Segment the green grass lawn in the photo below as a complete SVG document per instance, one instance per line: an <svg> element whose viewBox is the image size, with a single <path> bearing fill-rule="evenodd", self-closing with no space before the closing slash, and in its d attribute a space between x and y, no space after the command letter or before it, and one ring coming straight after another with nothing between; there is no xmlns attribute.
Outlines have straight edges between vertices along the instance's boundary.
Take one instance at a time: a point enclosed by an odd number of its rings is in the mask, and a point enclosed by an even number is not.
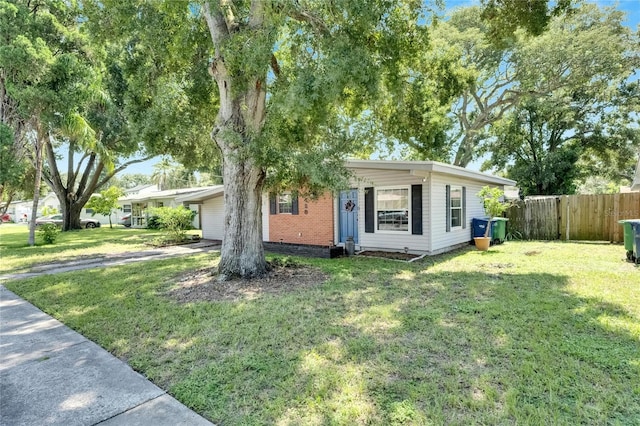
<svg viewBox="0 0 640 426"><path fill-rule="evenodd" d="M295 259L322 269L330 277L325 283L280 294L263 294L237 301L178 303L166 295L182 272L216 264L216 255L204 255L12 282L5 285L124 360L187 405L219 425L268 424L378 424L382 425L423 424L605 424L640 425L640 268L626 261L622 245L575 243L510 242L482 254L471 248L409 264L368 258Z"/></svg>
<svg viewBox="0 0 640 426"><path fill-rule="evenodd" d="M96 229L85 229L60 233L55 244L44 245L36 230L36 245L32 247L28 246L28 227L24 224L1 224L0 229L0 273L21 272L36 264L42 263L61 262L78 259L84 256L91 256L143 250L150 248L146 243L161 235L160 230L132 229L117 225L110 229L108 224ZM201 231L190 231L190 233L197 233Z"/></svg>

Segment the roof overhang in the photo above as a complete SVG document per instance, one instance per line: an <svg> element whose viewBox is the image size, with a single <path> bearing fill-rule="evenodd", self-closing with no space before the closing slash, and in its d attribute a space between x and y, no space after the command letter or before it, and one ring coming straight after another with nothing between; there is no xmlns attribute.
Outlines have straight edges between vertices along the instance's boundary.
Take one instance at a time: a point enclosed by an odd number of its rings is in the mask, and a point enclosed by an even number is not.
<svg viewBox="0 0 640 426"><path fill-rule="evenodd" d="M179 199L217 188L218 186L213 187L191 188L184 188L172 190L157 191L153 192L127 196L118 199L118 202L123 203L127 202L136 203L146 202L154 200L162 200L173 199L177 202L182 202Z"/></svg>
<svg viewBox="0 0 640 426"><path fill-rule="evenodd" d="M411 174L417 176L425 177L432 173L439 173L473 180L496 185L504 185L515 186L516 182L512 180L475 171L460 167L433 161L406 161L384 160L348 160L346 164L347 168L352 169L368 169L389 170L406 171Z"/></svg>
<svg viewBox="0 0 640 426"><path fill-rule="evenodd" d="M189 194L176 197L175 201L178 203L191 203L195 204L200 203L206 200L222 196L224 193L224 185L219 185L205 190L194 193Z"/></svg>

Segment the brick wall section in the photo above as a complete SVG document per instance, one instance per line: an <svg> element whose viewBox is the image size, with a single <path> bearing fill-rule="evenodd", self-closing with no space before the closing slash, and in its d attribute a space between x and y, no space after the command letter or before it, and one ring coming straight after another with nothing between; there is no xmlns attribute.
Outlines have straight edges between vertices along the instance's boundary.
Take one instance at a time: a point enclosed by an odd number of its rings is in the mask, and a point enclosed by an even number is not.
<svg viewBox="0 0 640 426"><path fill-rule="evenodd" d="M283 214L269 215L269 241L296 244L302 244L327 246L334 241L334 210L333 198L329 193L314 201L310 200L299 199L299 215Z"/></svg>

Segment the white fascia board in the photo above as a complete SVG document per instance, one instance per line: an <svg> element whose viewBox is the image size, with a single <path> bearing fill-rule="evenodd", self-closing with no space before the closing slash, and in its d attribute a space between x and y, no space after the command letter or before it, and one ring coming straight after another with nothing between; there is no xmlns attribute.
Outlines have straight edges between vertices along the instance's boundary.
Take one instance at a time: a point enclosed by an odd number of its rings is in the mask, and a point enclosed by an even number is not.
<svg viewBox="0 0 640 426"><path fill-rule="evenodd" d="M404 170L413 175L425 177L431 172L446 174L492 184L501 185L508 185L515 186L516 182L512 180L483 173L452 165L433 161L404 161L382 160L347 160L346 167L352 169L372 169L395 170Z"/></svg>
<svg viewBox="0 0 640 426"><path fill-rule="evenodd" d="M224 188L223 184L218 186L201 191L190 194L174 198L177 203L192 202L200 202L209 199L218 197L224 195Z"/></svg>

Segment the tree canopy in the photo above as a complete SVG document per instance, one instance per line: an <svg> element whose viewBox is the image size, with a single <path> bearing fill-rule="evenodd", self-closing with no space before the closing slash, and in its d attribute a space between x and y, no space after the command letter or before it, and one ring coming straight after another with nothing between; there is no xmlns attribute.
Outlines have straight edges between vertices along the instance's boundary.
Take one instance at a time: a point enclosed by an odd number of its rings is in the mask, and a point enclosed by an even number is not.
<svg viewBox="0 0 640 426"><path fill-rule="evenodd" d="M492 23L486 19L486 9L471 7L456 9L448 20L437 22L431 32L434 45L445 45L465 70L461 95L450 103L450 125L444 138L443 157L434 156L431 145L423 149L417 145L411 145L414 158L443 159L464 167L483 157L490 157L483 167L514 172L510 176L518 181L558 179L552 191L574 191L575 181L588 172L621 178L629 175L638 141L637 134L638 84L633 75L639 67L638 35L623 24L624 14L612 8L601 8L592 4L579 4L564 14L550 13L542 32L517 29L502 43L496 43L492 31ZM563 147L547 158L557 165L573 161L574 166L562 179L552 174L534 175L532 167L542 171L540 162L534 166L529 159L517 159L517 155L527 149L524 134L534 135L524 126L536 122L540 127L536 137L541 137L545 129L559 139L548 146L547 153ZM539 147L551 142L538 140ZM549 191L552 186L540 183ZM556 167L548 163L547 168L551 170Z"/></svg>
<svg viewBox="0 0 640 426"><path fill-rule="evenodd" d="M353 136L352 125L357 118L372 111L385 94L398 93L412 77L405 69L416 53L428 48L425 5L422 1L412 0L392 2L377 0L265 2L261 1L159 2L137 2L108 0L87 4L87 12L96 32L111 37L114 33L125 48L120 56L131 90L125 102L140 133L151 149L165 152L187 164L205 163L215 157L222 158L225 190L225 232L219 269L221 277L263 275L266 269L262 245L260 204L263 189L280 190L288 187L312 196L329 187L337 187L347 182L343 161L346 155L360 151L362 139Z"/></svg>
<svg viewBox="0 0 640 426"><path fill-rule="evenodd" d="M29 241L32 246L35 242L35 217L40 189L44 149L51 136L51 129L61 125L69 115L74 113L74 106L83 98L89 72L85 65L90 58L83 46L85 42L77 27L77 3L73 1L26 2L11 0L0 0L0 12L1 43L0 48L0 90L2 110L2 124L10 128L13 135L15 153L24 152L34 165L34 196Z"/></svg>
<svg viewBox="0 0 640 426"><path fill-rule="evenodd" d="M9 127L13 133L14 157L24 152L35 166L35 185L39 185L41 175L60 200L64 219L63 230L80 228L80 211L90 197L116 173L139 159L125 161L139 151L139 141L130 137L128 120L122 109L122 98L125 87L122 75L107 48L95 43L86 29L86 18L82 4L75 1L28 2L2 0L0 4L3 38L0 48L0 88L3 124ZM66 149L66 170L60 171L58 161L62 149Z"/></svg>
<svg viewBox="0 0 640 426"><path fill-rule="evenodd" d="M609 9L600 10L594 5L584 5L566 19L551 22L549 31L528 44L528 49L535 53L544 53L545 61L538 61L536 68L549 70L544 74L555 75L554 89L542 97L537 94L524 94L519 104L493 126L490 139L483 149L491 156L486 166L507 170L507 176L518 181L524 195L545 194L570 194L575 192L578 182L589 176L602 176L617 181L622 179L630 181L634 169L636 153L640 147L640 128L638 122L640 107L640 87L637 80L630 79L640 65L640 53L632 47L638 44L638 36L622 25L622 13ZM526 67L533 71L533 62Z"/></svg>

